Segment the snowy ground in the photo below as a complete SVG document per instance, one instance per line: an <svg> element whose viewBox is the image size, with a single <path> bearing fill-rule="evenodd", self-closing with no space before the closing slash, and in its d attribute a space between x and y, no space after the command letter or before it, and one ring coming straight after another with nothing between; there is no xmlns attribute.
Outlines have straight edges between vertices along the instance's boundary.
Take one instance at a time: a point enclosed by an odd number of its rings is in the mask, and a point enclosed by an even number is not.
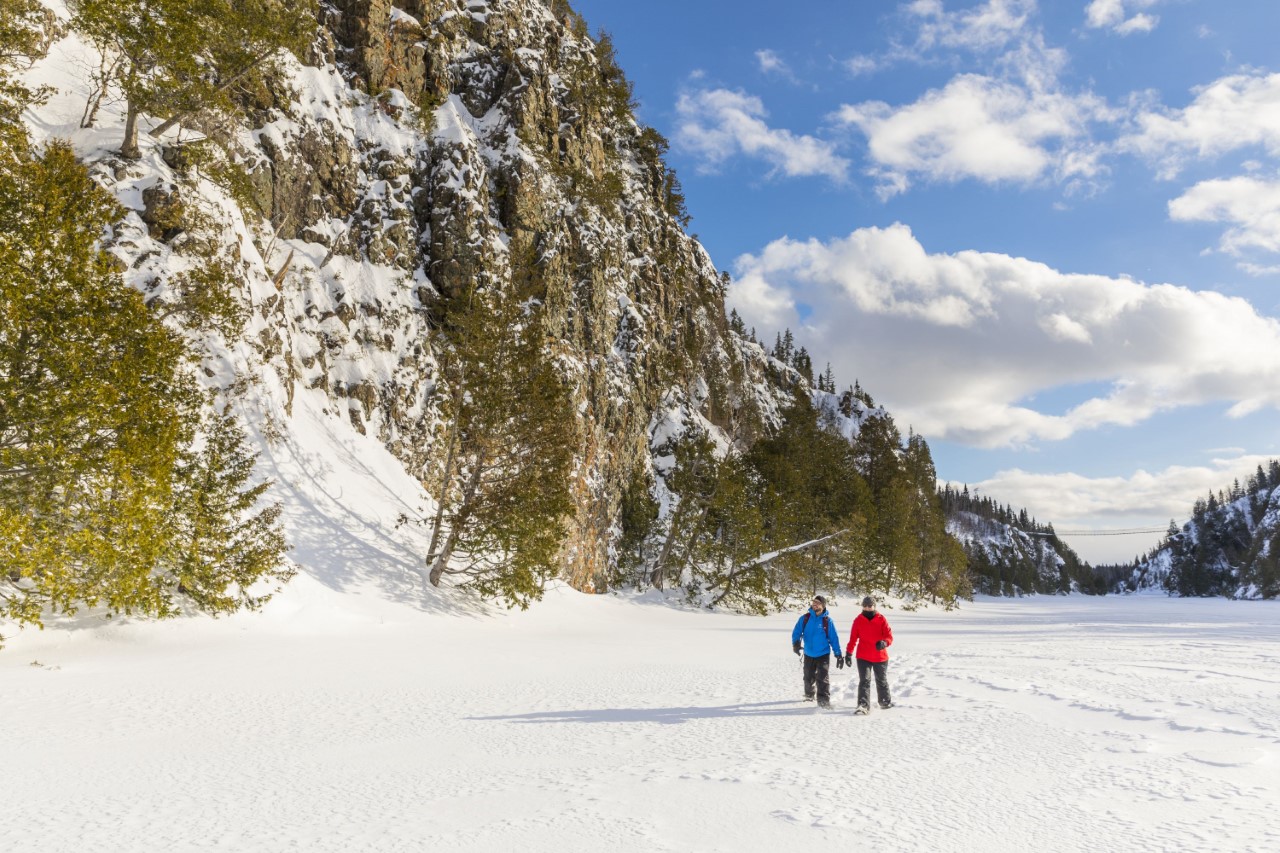
<svg viewBox="0 0 1280 853"><path fill-rule="evenodd" d="M647 599L581 595L561 587L528 612L434 610L369 583L339 586L304 575L263 614L223 619L67 627L18 633L0 655L5 712L0 741L6 803L0 814L0 848L16 851L498 851L775 851L811 841L872 850L1280 850L1280 609L1275 604L1143 597L979 601L953 613L887 611L897 638L890 674L899 708L854 718L850 676L835 673L836 709L824 712L800 702L800 672L788 642L793 615L759 618L682 611ZM855 609L849 601L835 609L842 638Z"/></svg>

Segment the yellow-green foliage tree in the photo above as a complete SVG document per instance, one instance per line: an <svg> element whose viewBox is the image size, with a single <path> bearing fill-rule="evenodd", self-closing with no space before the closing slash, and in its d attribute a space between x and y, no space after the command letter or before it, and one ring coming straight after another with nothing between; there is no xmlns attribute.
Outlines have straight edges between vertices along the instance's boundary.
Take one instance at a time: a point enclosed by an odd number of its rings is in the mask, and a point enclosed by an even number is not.
<svg viewBox="0 0 1280 853"><path fill-rule="evenodd" d="M13 158L0 173L0 391L0 563L6 570L5 599L10 617L36 622L44 605L71 611L78 601L105 601L115 609L159 610L158 589L146 576L132 573L135 566L151 567L163 551L163 514L167 509L167 483L180 446L191 437L186 415L196 399L196 389L180 370L184 344L150 316L139 293L125 286L97 245L104 229L122 213L113 200L97 187L66 145L52 145L42 155Z"/></svg>
<svg viewBox="0 0 1280 853"><path fill-rule="evenodd" d="M186 342L149 312L140 293L125 284L99 242L123 213L112 197L95 184L68 146L57 142L35 151L19 115L37 96L13 81L11 70L39 44L41 23L25 0L0 0L0 209L0 617L37 625L48 611L72 612L84 605L103 605L115 612L172 615L186 602L213 612L262 603L248 589L259 580L287 578L275 509L257 507L263 487L249 485L252 460L237 429L222 418L202 425L203 397L189 369Z"/></svg>
<svg viewBox="0 0 1280 853"><path fill-rule="evenodd" d="M82 605L104 605L114 611L171 616L185 599L208 611L261 603L246 591L258 579L288 577L274 509L254 510L262 487L247 485L252 462L238 432L217 418L209 423L203 451L193 451L201 426L201 393L186 366L186 344L148 312L139 293L123 283L97 241L121 212L64 145L54 144L38 156L11 159L0 165L0 570L0 613L17 621L38 623L45 609L72 612Z"/></svg>
<svg viewBox="0 0 1280 853"><path fill-rule="evenodd" d="M243 433L234 417L225 411L206 418L202 447L186 450L180 458L174 482L167 551L158 568L162 581L200 609L210 613L257 607L269 597L253 588L261 579L285 580L294 573L281 565L287 546L277 523L281 510L280 504L258 507L271 482L251 483L256 458L245 447Z"/></svg>
<svg viewBox="0 0 1280 853"><path fill-rule="evenodd" d="M138 140L139 119L145 114L164 119L155 132L159 136L180 117L204 109L230 108L237 88L251 88L271 69L273 60L282 49L301 54L315 30L315 0L71 0L72 26L97 46L107 60L103 65L111 77L105 83L117 85L127 103L125 134L120 153L130 160L141 155Z"/></svg>

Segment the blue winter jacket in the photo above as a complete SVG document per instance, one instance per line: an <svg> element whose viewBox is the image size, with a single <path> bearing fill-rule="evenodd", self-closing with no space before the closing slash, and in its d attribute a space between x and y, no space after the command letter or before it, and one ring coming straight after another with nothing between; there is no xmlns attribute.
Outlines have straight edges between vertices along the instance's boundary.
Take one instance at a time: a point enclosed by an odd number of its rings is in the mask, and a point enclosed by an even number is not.
<svg viewBox="0 0 1280 853"><path fill-rule="evenodd" d="M807 657L822 657L831 653L842 655L841 646L834 621L828 609L820 616L811 608L799 618L793 630L792 643L804 636L803 650ZM824 617L826 622L826 629L824 633L823 627Z"/></svg>

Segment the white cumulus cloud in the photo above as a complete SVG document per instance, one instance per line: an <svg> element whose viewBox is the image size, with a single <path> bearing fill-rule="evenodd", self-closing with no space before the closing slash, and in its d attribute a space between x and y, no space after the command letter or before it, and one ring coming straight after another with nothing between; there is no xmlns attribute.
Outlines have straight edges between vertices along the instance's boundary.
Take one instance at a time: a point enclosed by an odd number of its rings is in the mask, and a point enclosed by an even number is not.
<svg viewBox="0 0 1280 853"><path fill-rule="evenodd" d="M877 71L900 62L927 63L947 54L962 51L981 57L999 56L1006 51L1018 53L1029 43L1039 45L1044 58L1049 56L1062 57L1062 52L1043 50L1043 35L1033 22L1037 9L1036 0L991 0L966 9L947 11L941 0L914 0L899 7L905 39L894 38L887 50L874 55L858 55L844 61L844 66L854 75Z"/></svg>
<svg viewBox="0 0 1280 853"><path fill-rule="evenodd" d="M1260 146L1273 156L1280 156L1280 73L1231 74L1195 90L1194 100L1183 109L1147 110L1137 116L1134 129L1121 138L1118 147L1144 157L1156 165L1162 178L1174 178L1186 163L1193 158L1212 158L1231 151Z"/></svg>
<svg viewBox="0 0 1280 853"><path fill-rule="evenodd" d="M743 92L717 88L684 93L677 101L678 120L675 138L677 145L701 158L703 170L714 170L731 158L742 155L764 160L770 167L770 175L781 174L789 177L810 176L825 176L842 183L846 180L850 163L846 158L839 156L833 143L808 135L797 135L788 130L770 127L766 120L768 114L761 100Z"/></svg>
<svg viewBox="0 0 1280 853"><path fill-rule="evenodd" d="M1093 178L1099 174L1098 148L1089 137L1090 124L1109 115L1105 102L1090 94L1072 95L1026 87L1022 84L975 74L955 76L944 88L930 91L913 103L897 107L878 101L843 106L832 115L836 121L865 133L871 174L879 179L882 198L906 189L913 179L949 182L970 178L982 181L1029 183L1049 176L1061 180L1077 177Z"/></svg>
<svg viewBox="0 0 1280 853"><path fill-rule="evenodd" d="M1085 9L1085 19L1087 27L1109 29L1121 35L1128 35L1141 32L1149 32L1157 26L1159 17L1135 10L1147 9L1157 4L1160 0L1092 0Z"/></svg>
<svg viewBox="0 0 1280 853"><path fill-rule="evenodd" d="M902 420L927 435L979 447L1013 446L1060 438L1103 425L1135 425L1161 411L1210 403L1222 404L1231 416L1280 405L1280 324L1241 299L1164 284L1150 285L1123 278L1061 272L1027 259L973 251L930 255L904 224L884 228L865 228L831 241L779 239L756 254L739 257L730 301L747 323L766 333L789 326L844 379L857 378ZM1040 392L1078 387L1080 401L1063 412L1036 408L1033 398Z"/></svg>
<svg viewBox="0 0 1280 853"><path fill-rule="evenodd" d="M1219 246L1222 251L1238 256L1251 249L1271 253L1280 253L1280 180L1266 180L1245 176L1200 182L1169 203L1169 216L1176 221L1198 221L1231 223L1231 227L1222 236Z"/></svg>

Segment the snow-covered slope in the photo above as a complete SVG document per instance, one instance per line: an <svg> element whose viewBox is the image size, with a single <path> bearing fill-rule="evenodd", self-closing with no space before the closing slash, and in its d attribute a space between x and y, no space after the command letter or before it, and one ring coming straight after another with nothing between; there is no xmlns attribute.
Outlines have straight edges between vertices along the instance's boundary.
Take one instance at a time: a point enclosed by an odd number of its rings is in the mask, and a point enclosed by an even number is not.
<svg viewBox="0 0 1280 853"><path fill-rule="evenodd" d="M1081 591L1078 579L1081 564L1075 553L1057 539L1039 532L1028 532L1014 525L972 512L960 510L949 513L946 527L948 533L962 543L969 558L969 564L976 591L999 595L1015 595Z"/></svg>
<svg viewBox="0 0 1280 853"><path fill-rule="evenodd" d="M1280 595L1280 464L1273 463L1269 474L1259 469L1246 491L1237 484L1232 495L1222 493L1196 503L1190 520L1179 529L1172 530L1164 543L1138 562L1118 586L1122 591L1159 590L1187 596L1224 595L1237 598L1274 598Z"/></svg>

